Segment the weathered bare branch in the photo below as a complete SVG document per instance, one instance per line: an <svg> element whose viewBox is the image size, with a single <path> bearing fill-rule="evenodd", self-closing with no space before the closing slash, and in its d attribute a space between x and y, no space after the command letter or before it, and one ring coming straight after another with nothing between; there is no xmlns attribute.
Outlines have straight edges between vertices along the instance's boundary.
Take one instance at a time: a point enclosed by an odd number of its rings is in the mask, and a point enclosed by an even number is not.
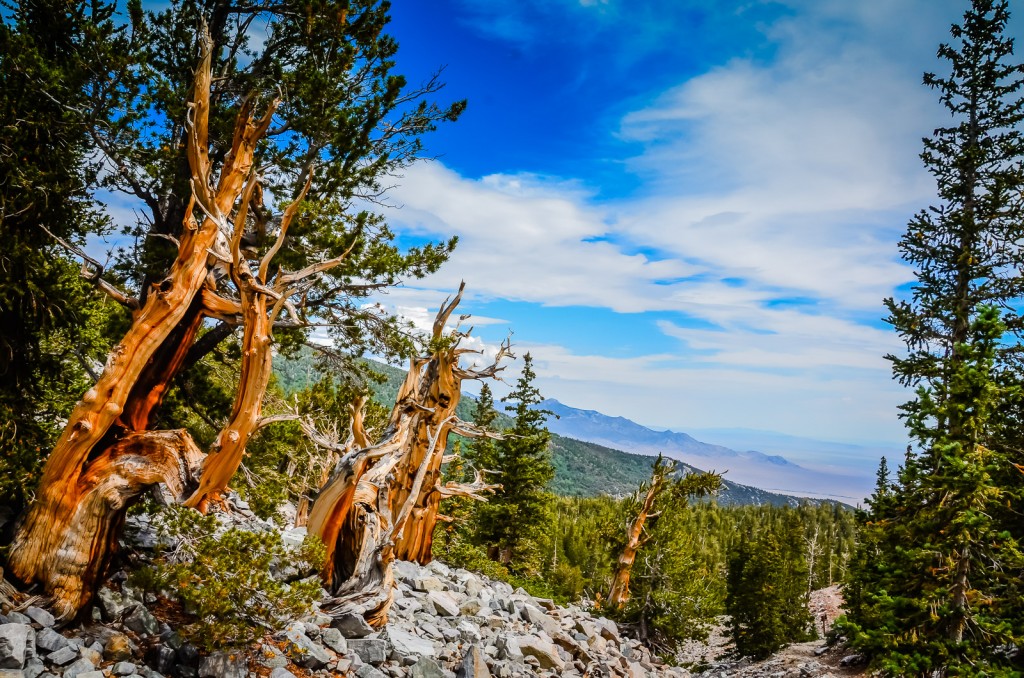
<svg viewBox="0 0 1024 678"><path fill-rule="evenodd" d="M284 243L288 229L301 203L304 199L311 185L313 177L312 167L309 167L304 185L298 195L289 205L282 216L280 227L276 240L270 249L262 259L259 268L259 279L265 283L271 261L281 249Z"/></svg>
<svg viewBox="0 0 1024 678"><path fill-rule="evenodd" d="M132 310L137 310L139 306L139 301L116 287L102 278L104 266L88 255L81 249L53 233L41 223L36 225L45 232L58 243L61 247L82 259L83 263L81 274L83 278L92 282L102 291L116 301ZM89 270L88 266L92 266L93 270Z"/></svg>
<svg viewBox="0 0 1024 678"><path fill-rule="evenodd" d="M469 483L459 483L454 481L450 481L438 487L438 490L442 499L456 497L462 497L471 499L477 501L486 501L486 498L480 495L486 492L493 492L502 488L501 484L488 483L483 479L483 474L480 470L476 470L474 474L474 480Z"/></svg>

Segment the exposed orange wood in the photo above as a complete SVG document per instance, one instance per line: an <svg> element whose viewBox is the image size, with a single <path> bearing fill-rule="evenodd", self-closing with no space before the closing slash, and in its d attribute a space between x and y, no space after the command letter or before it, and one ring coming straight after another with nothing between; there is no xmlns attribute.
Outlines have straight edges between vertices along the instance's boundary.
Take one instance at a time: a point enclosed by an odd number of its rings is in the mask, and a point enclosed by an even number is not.
<svg viewBox="0 0 1024 678"><path fill-rule="evenodd" d="M387 430L379 444L349 451L341 460L330 481L322 489L309 515L308 530L323 540L327 550L327 562L323 576L335 599L323 608L335 614L361 614L372 626L384 625L393 594L392 561L397 558L428 562L442 491L439 482L448 434L454 431L468 435L483 434L455 417L463 379L494 375L500 369L496 364L507 354L508 346L503 344L494 365L480 370L459 368L459 341L465 335L457 332L444 337L445 325L461 296L462 287L453 302L443 305L434 324L431 356L413 359L392 411ZM354 416L350 445L368 444L361 418ZM478 493L494 487L447 487L449 491L463 491L480 500Z"/></svg>
<svg viewBox="0 0 1024 678"><path fill-rule="evenodd" d="M644 531L647 522L652 513L655 502L665 488L667 476L673 466L662 466L660 455L654 469L649 486L637 513L627 529L627 542L618 559L607 601L608 608L623 608L628 601L630 596L629 588L632 568L638 551L645 542Z"/></svg>
<svg viewBox="0 0 1024 678"><path fill-rule="evenodd" d="M112 350L102 374L74 408L61 435L45 463L37 496L13 541L8 559L9 570L22 581L40 583L46 592L69 589L68 575L59 575L65 558L82 557L79 553L62 551L69 536L88 528L110 529L110 523L93 521L78 523L83 495L79 487L91 465L90 458L104 459L108 453L94 450L98 442L105 439L116 421L123 415L130 396L159 348L182 322L207 277L207 259L222 224L251 171L256 144L266 131L277 102L273 103L261 119L254 120L252 102L247 102L237 120L231 150L224 161L216 191L211 188L207 132L211 75L210 66L213 47L207 36L194 84L188 124L189 141L187 150L192 174L193 198L187 211L178 253L167 277L154 288L120 343ZM144 403L128 415L134 424L149 417L147 410L152 392L144 389L139 398ZM198 206L207 214L199 221L193 212ZM74 596L65 596L66 605L73 604ZM62 614L71 614L66 606Z"/></svg>
<svg viewBox="0 0 1024 678"><path fill-rule="evenodd" d="M128 397L120 420L127 431L139 431L151 428L154 413L164 399L173 379L179 372L203 322L203 305L200 299L196 298L180 322L170 333L151 358Z"/></svg>
<svg viewBox="0 0 1024 678"><path fill-rule="evenodd" d="M46 565L49 575L44 583L55 617L66 620L72 618L91 598L94 589L116 547L117 538L128 506L145 490L158 483L164 483L173 499L180 500L193 480L203 455L185 430L132 432L89 463L73 488L74 510L68 525L53 525L53 532L59 537L56 555Z"/></svg>

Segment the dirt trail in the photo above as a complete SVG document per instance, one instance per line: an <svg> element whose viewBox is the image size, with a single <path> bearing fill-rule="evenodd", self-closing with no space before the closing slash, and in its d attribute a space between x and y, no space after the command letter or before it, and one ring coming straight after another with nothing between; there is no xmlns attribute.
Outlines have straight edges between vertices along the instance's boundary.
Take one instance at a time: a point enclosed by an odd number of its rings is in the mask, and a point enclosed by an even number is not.
<svg viewBox="0 0 1024 678"><path fill-rule="evenodd" d="M710 678L828 678L867 676L864 666L843 667L840 662L852 653L846 648L827 648L822 640L793 644L764 660L756 662L747 660L733 661L721 658L733 649L725 628L725 619L720 619L720 623L713 629L706 643L688 642L680 653L680 660L694 667L695 675ZM812 592L809 607L820 634L828 633L836 618L842 614L843 599L838 585Z"/></svg>

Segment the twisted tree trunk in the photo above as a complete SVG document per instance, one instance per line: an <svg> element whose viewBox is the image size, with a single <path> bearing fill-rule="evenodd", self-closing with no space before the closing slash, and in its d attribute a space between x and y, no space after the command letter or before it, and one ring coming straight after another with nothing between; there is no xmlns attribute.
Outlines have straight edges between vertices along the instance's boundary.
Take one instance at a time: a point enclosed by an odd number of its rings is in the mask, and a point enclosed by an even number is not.
<svg viewBox="0 0 1024 678"><path fill-rule="evenodd" d="M336 598L325 608L336 614L360 614L375 628L385 624L393 593L392 563L396 558L429 563L432 538L442 496L465 496L482 500L481 493L495 488L480 480L464 486L453 483L440 486L440 472L448 436L452 432L470 436L485 434L454 416L463 379L493 377L501 368L497 365L509 350L504 344L493 365L476 371L458 367L458 357L468 351L458 348L458 340L465 335L456 332L450 341L442 341L446 323L461 297L462 287L453 302L443 305L435 321L432 345L440 347L427 358L413 359L407 377L397 396L387 431L379 444L357 449L363 419L353 415L353 435L330 481L324 486L309 515L308 530L323 540L328 554L323 578Z"/></svg>
<svg viewBox="0 0 1024 678"><path fill-rule="evenodd" d="M207 37L195 81L190 109L188 155L193 174L193 199L188 209L177 256L167 277L151 290L122 341L112 350L102 374L77 404L44 467L38 493L12 543L8 560L9 572L24 583L39 583L62 620L71 617L85 604L114 547L125 505L148 486L167 481L182 494L192 486L196 447L185 432L139 432L120 428L147 425L188 348L177 343L194 337L201 319L195 309L196 298L207 279L209 254L251 171L255 146L270 124L270 112L255 120L251 103L247 102L238 116L231 150L226 157L216 188L212 188L207 134L213 46ZM198 204L206 215L199 223L192 214Z"/></svg>
<svg viewBox="0 0 1024 678"><path fill-rule="evenodd" d="M629 600L630 593L629 588L632 569L637 553L645 542L644 535L644 529L647 521L651 514L655 501L664 487L664 476L655 476L648 490L636 516L630 524L627 531L627 543L619 555L607 602L609 608L622 609Z"/></svg>

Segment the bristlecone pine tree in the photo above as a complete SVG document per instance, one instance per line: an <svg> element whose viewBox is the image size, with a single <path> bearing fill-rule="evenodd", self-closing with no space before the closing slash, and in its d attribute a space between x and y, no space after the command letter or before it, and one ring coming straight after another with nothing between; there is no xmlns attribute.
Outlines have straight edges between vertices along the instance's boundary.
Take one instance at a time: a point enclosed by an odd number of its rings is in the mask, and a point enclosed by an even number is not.
<svg viewBox="0 0 1024 678"><path fill-rule="evenodd" d="M660 453L653 466L651 479L640 486L633 496L626 500L625 509L630 518L626 531L626 541L618 558L607 600L607 607L621 610L630 598L630 580L634 562L639 551L653 536L650 532L663 510L684 510L689 497L705 496L716 491L721 486L721 476L713 473L687 473L680 477L672 478L676 473L676 462L666 461Z"/></svg>
<svg viewBox="0 0 1024 678"><path fill-rule="evenodd" d="M456 119L463 104L440 108L421 99L438 84L407 92L403 79L390 73L396 46L382 31L388 20L386 1L279 3L258 13L217 0L201 7L187 0L157 15L145 15L137 3L131 4L131 47L159 46L133 62L121 63L94 93L92 141L113 169L105 181L140 198L151 212L153 243L140 252L138 299L106 283L102 288L134 310L129 326L94 383L76 406L45 464L37 494L12 543L5 573L41 587L61 620L75 615L89 600L111 554L127 507L149 488L162 482L173 499L203 510L218 501L243 456L248 439L266 423L260 412L270 373L275 332L304 333L312 323L328 323L345 351L375 344L392 353L401 342L394 320L362 309L358 299L407 275L425 275L442 264L453 243L399 252L380 216L351 210L353 198L379 196L382 177L416 159L420 136L440 121ZM206 351L241 326L241 372L232 409L205 457L186 430L153 430L166 395L196 353ZM258 15L267 20L268 38L261 50L248 49L249 28ZM227 331L197 337L205 318L217 319Z"/></svg>
<svg viewBox="0 0 1024 678"><path fill-rule="evenodd" d="M473 437L489 435L455 416L464 379L492 378L501 370L500 361L510 353L504 344L489 367L467 368L459 366L459 357L473 351L459 347L459 341L467 335L457 330L445 335L445 326L462 293L462 288L452 303L443 305L435 320L428 355L414 358L398 395L387 430L378 444L371 446L362 430L361 413L354 412L352 435L333 474L315 502L309 517L308 530L322 539L328 552L324 579L336 597L322 608L336 615L359 614L376 628L385 625L393 594L392 562L396 559L430 562L431 548L441 499L457 496L481 500L482 493L494 490L478 473L472 483L441 482L441 469L449 433Z"/></svg>
<svg viewBox="0 0 1024 678"><path fill-rule="evenodd" d="M900 245L904 258L916 268L918 280L909 302L888 301L890 321L908 345L906 357L890 357L898 380L918 388L916 398L902 407L914 444L892 488L881 480L865 520L861 549L852 572L848 631L855 645L873 657L873 665L892 675L1012 675L1015 649L1022 643L1020 540L1024 534L1020 456L1021 302L1024 292L1021 269L1024 228L1021 124L1024 120L1024 66L1012 63L1013 43L1005 34L1009 9L1006 1L975 0L953 32L954 44L941 46L938 54L952 66L948 77L926 74L924 83L936 89L955 122L926 139L923 159L936 180L941 203L913 219Z"/></svg>

